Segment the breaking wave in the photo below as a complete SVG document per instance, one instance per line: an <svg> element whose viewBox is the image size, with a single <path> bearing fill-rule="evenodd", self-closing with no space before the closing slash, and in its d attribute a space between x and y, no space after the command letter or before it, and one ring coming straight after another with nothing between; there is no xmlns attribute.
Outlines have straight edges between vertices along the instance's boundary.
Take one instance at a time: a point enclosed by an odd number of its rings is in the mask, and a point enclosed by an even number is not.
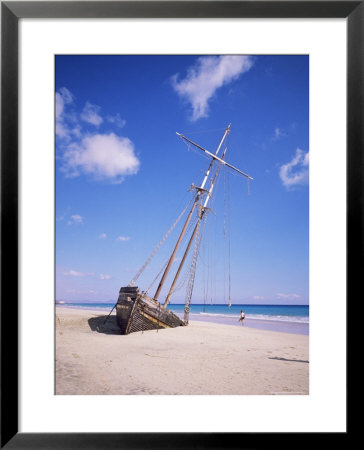
<svg viewBox="0 0 364 450"><path fill-rule="evenodd" d="M254 314L246 314L246 320L252 319L256 320L273 321L287 322L300 323L309 323L309 318L306 316L294 316L276 315ZM191 317L192 316L220 317L226 319L231 319L238 320L240 315L229 314L213 313L200 312L198 313L190 313Z"/></svg>

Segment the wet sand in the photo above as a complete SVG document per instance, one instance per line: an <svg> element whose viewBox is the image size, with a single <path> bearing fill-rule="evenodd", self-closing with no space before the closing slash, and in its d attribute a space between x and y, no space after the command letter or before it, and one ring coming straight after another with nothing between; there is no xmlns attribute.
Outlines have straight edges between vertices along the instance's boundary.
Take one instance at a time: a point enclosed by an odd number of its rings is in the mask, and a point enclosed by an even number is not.
<svg viewBox="0 0 364 450"><path fill-rule="evenodd" d="M81 310L56 307L56 380L55 393L61 395L136 395L140 394L183 395L304 395L309 393L309 373L308 336L206 322L191 321L187 327L135 333L125 336L120 335L113 315L104 326L105 313L99 311Z"/></svg>

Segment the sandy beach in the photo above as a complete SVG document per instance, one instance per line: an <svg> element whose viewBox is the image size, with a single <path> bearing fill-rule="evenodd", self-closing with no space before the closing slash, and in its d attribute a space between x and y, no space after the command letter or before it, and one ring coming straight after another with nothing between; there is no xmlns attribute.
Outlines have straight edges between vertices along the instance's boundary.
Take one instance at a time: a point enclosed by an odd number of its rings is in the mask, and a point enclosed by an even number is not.
<svg viewBox="0 0 364 450"><path fill-rule="evenodd" d="M55 393L59 395L135 395L139 394L184 395L275 395L303 395L309 393L309 336L204 322L191 321L187 327L135 333L125 336L120 335L113 315L104 326L105 312L56 307L56 378Z"/></svg>

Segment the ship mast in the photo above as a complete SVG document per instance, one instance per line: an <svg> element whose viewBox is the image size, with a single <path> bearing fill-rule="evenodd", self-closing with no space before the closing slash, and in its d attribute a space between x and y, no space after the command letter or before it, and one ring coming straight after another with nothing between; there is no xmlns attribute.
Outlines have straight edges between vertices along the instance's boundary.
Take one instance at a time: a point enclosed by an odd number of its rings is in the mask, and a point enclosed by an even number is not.
<svg viewBox="0 0 364 450"><path fill-rule="evenodd" d="M229 133L231 124L229 124L224 133L221 139L217 149L215 155L209 152L186 138L182 134L177 133L177 135L191 143L201 149L205 151L212 156L211 160L200 187L192 186L197 189L197 193L195 199L182 230L169 260L166 268L159 283L158 287L155 294L153 298L157 300L159 296L168 274L174 261L177 252L183 238L185 234L187 227L190 222L193 213L200 199L202 193L207 191L204 188L209 176L214 163L215 159L221 159L217 157L220 150L225 139Z"/></svg>
<svg viewBox="0 0 364 450"><path fill-rule="evenodd" d="M232 169L250 180L254 179L251 176L241 171L224 160L227 148L225 148L221 158L217 156L227 136L230 132L231 123L226 128L215 153L215 155L179 133L177 135L197 148L201 150L211 158L207 171L200 187L192 186L192 187L197 189L196 197L176 244L160 282L154 297L155 300L157 300L167 276L173 263L175 256L183 238L194 211L202 195L206 194L205 200L203 206L200 206L197 221L175 276L162 308L166 308L169 302L179 276L191 247L193 241L199 228L202 219L207 209L207 205L210 198L219 172L222 165L226 165ZM206 191L205 186L210 174L212 168L215 161L220 162L210 183L210 188Z"/></svg>
<svg viewBox="0 0 364 450"><path fill-rule="evenodd" d="M221 166L220 164L217 169L214 176L211 181L209 190L206 196L205 201L199 212L197 222L195 226L182 259L179 266L174 279L170 288L169 292L163 305L163 308L166 308L169 302L175 286L188 254L195 237L200 225L200 223L207 209L207 205L212 193L215 183L218 174ZM226 157L225 156L226 150L225 148L222 158Z"/></svg>

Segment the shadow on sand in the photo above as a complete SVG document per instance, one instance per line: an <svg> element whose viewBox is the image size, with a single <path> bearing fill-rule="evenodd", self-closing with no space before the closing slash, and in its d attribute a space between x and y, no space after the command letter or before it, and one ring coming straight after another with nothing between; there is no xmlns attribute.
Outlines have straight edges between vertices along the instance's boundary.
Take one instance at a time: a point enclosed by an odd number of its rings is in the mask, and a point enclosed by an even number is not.
<svg viewBox="0 0 364 450"><path fill-rule="evenodd" d="M296 362L309 363L309 361L307 360L288 359L280 357L268 357L268 359L272 359L277 360L291 362Z"/></svg>
<svg viewBox="0 0 364 450"><path fill-rule="evenodd" d="M120 329L116 323L115 315L111 315L108 320L104 323L108 316L106 315L102 315L104 316L93 317L89 319L88 318L88 323L92 331L95 331L100 333L116 335L121 335Z"/></svg>

